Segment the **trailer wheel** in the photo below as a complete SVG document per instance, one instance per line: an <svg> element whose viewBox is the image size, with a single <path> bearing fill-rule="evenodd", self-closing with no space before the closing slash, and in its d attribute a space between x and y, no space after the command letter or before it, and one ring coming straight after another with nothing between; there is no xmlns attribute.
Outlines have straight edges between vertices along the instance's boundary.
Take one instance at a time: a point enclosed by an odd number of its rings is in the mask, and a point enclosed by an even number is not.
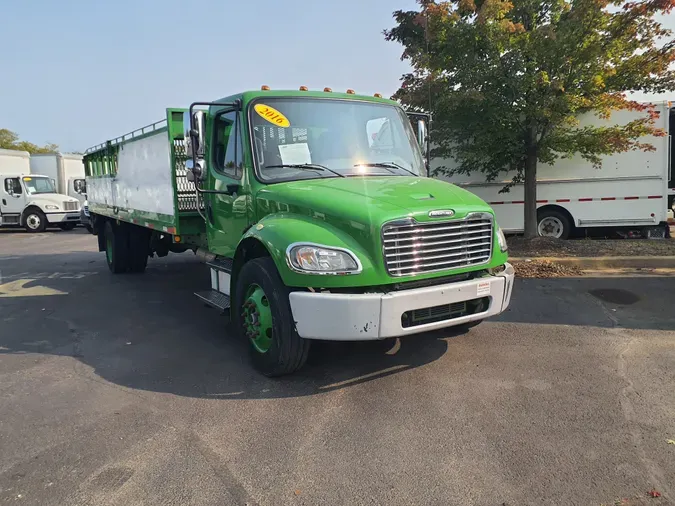
<svg viewBox="0 0 675 506"><path fill-rule="evenodd" d="M251 260L244 265L238 276L234 304L232 308L233 319L241 335L249 341L251 359L255 368L265 375L270 377L290 374L301 368L306 362L311 342L301 338L296 331L289 300L290 291L282 282L273 260L269 257L262 257Z"/></svg>
<svg viewBox="0 0 675 506"><path fill-rule="evenodd" d="M28 212L25 217L24 221L24 225L25 229L29 232L34 232L38 233L43 232L46 230L48 222L46 217L43 212L38 209L33 209Z"/></svg>
<svg viewBox="0 0 675 506"><path fill-rule="evenodd" d="M538 235L544 237L550 237L562 239L567 239L572 231L572 225L569 219L564 213L551 209L544 209L538 213L538 228L537 226Z"/></svg>
<svg viewBox="0 0 675 506"><path fill-rule="evenodd" d="M149 251L150 235L148 230L140 227L133 226L128 228L128 234L129 248L128 252L129 264L129 271L133 273L142 273L145 271L147 264Z"/></svg>
<svg viewBox="0 0 675 506"><path fill-rule="evenodd" d="M118 225L113 225L112 221L107 221L104 230L105 246L106 260L109 268L112 273L117 274L123 273L127 271L129 266L128 251L128 234L126 229Z"/></svg>

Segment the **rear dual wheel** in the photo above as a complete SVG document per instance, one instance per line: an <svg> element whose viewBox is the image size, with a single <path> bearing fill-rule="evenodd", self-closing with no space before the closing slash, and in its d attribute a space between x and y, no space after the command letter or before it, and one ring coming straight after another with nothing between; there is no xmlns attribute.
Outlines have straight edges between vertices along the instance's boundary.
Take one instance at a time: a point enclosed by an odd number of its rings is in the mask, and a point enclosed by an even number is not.
<svg viewBox="0 0 675 506"><path fill-rule="evenodd" d="M128 272L137 273L142 273L146 269L149 250L149 245L150 233L145 229L122 223L120 224L115 224L111 221L107 221L105 225L104 232L106 259L109 268L112 273L117 274Z"/></svg>
<svg viewBox="0 0 675 506"><path fill-rule="evenodd" d="M544 237L549 237L563 239L567 239L572 232L573 226L568 216L561 212L551 209L546 209L538 213L538 222L537 231L539 236Z"/></svg>
<svg viewBox="0 0 675 506"><path fill-rule="evenodd" d="M242 268L238 276L234 303L232 310L242 337L249 341L251 359L255 368L267 376L280 376L290 374L301 368L306 362L311 342L298 335L292 315L289 299L290 290L284 285L273 261L269 256L248 261Z"/></svg>

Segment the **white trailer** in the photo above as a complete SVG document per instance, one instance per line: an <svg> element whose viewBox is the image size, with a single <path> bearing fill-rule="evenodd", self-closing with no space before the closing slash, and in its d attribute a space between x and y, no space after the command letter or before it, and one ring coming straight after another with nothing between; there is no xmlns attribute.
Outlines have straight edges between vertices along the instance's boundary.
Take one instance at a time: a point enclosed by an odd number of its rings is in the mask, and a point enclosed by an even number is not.
<svg viewBox="0 0 675 506"><path fill-rule="evenodd" d="M54 180L59 193L78 199L82 205L85 199L85 174L82 155L66 153L51 153L47 154L33 154L30 159L30 169L32 173L46 175Z"/></svg>
<svg viewBox="0 0 675 506"><path fill-rule="evenodd" d="M56 226L64 230L71 230L80 222L79 212L80 206L78 199L58 193L54 183L55 178L45 174L36 174L31 171L31 158L29 152L0 149L0 226L22 226L31 232L42 232L49 226Z"/></svg>
<svg viewBox="0 0 675 506"><path fill-rule="evenodd" d="M660 114L656 125L668 133L665 137L646 137L641 141L653 144L655 151L631 151L602 157L602 165L597 169L579 156L556 161L554 165L539 165L537 172L538 231L540 235L566 238L574 228L610 227L639 228L649 232L665 225L668 210L673 204L675 193L672 172L672 134L675 130L675 110L669 101L655 104ZM479 172L468 175L460 174L438 177L470 190L493 207L500 225L505 232L516 233L524 231L524 189L522 184L514 186L506 193L499 192L513 177L514 173L505 173L494 182L486 182ZM580 117L580 125L606 125L625 124L646 113L618 110L607 121L590 114ZM431 159L431 170L443 166L451 168L456 164L453 159Z"/></svg>

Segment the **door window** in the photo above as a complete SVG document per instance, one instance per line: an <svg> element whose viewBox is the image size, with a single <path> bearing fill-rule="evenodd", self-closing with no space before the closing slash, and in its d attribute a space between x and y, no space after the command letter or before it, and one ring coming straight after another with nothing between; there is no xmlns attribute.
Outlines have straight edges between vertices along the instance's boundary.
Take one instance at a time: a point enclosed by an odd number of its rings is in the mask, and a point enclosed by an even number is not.
<svg viewBox="0 0 675 506"><path fill-rule="evenodd" d="M17 195L22 194L22 190L19 178L6 178L4 181L4 186L6 193L11 194Z"/></svg>
<svg viewBox="0 0 675 506"><path fill-rule="evenodd" d="M239 126L238 113L234 111L218 114L215 119L214 134L213 159L216 170L231 177L239 179L241 176L243 167L242 160L242 144Z"/></svg>

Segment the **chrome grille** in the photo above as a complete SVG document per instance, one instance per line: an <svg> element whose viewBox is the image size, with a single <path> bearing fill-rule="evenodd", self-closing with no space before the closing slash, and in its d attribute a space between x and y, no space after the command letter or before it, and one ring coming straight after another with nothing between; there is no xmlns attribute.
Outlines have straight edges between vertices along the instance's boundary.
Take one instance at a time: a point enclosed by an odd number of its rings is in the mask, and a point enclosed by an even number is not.
<svg viewBox="0 0 675 506"><path fill-rule="evenodd" d="M406 276L454 269L483 264L489 261L492 252L493 230L493 222L492 215L487 213L471 213L466 219L423 223L412 220L400 220L385 224L382 228L384 259L388 273L393 276Z"/></svg>
<svg viewBox="0 0 675 506"><path fill-rule="evenodd" d="M63 207L65 211L77 211L79 208L79 203L77 202L63 202Z"/></svg>

